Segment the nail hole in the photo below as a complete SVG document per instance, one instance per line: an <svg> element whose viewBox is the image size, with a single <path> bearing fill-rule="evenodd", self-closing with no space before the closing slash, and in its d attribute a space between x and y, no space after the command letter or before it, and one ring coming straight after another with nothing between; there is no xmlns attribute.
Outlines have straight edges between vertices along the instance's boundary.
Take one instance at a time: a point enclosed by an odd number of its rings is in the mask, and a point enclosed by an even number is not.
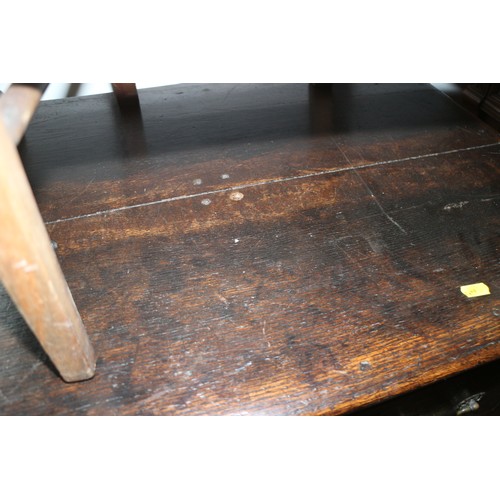
<svg viewBox="0 0 500 500"><path fill-rule="evenodd" d="M366 361L362 361L360 364L360 369L363 371L369 370L372 367L370 362Z"/></svg>

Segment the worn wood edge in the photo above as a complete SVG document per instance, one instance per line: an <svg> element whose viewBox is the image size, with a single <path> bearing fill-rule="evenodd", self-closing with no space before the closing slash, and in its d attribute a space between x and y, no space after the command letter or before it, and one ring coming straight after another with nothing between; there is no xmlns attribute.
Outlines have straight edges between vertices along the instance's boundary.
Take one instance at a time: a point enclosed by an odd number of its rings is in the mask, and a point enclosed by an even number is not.
<svg viewBox="0 0 500 500"><path fill-rule="evenodd" d="M344 415L349 416L349 413L359 411L376 404L382 404L396 397L402 396L416 390L427 387L437 382L443 381L466 372L475 368L500 359L500 340L494 348L481 350L479 360L477 352L457 362L450 363L436 371L428 372L425 377L419 377L417 382L412 378L408 379L403 382L396 385L392 385L386 389L366 395L359 399L355 408L347 402L342 403L316 413L305 414L311 416L340 416Z"/></svg>

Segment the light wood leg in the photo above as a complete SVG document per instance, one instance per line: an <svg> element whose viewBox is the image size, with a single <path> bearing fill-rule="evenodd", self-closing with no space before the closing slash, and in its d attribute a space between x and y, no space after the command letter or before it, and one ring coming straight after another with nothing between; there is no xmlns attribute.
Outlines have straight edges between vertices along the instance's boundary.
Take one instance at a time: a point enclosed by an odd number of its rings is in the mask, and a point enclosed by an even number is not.
<svg viewBox="0 0 500 500"><path fill-rule="evenodd" d="M12 84L0 98L0 118L3 122L6 128L8 135L16 145L20 142L35 112L43 93L49 84L39 83L35 84Z"/></svg>
<svg viewBox="0 0 500 500"><path fill-rule="evenodd" d="M65 381L70 382L92 378L95 370L95 358L93 350L55 254L32 192L16 147L2 119L0 119L0 278L20 312Z"/></svg>

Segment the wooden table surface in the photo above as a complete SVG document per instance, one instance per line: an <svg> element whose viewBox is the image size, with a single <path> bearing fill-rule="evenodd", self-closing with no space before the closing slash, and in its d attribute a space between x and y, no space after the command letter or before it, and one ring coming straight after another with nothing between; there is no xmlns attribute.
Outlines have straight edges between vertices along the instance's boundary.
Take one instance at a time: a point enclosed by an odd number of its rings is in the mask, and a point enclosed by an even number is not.
<svg viewBox="0 0 500 500"><path fill-rule="evenodd" d="M500 357L500 135L429 85L337 85L330 89L299 84L187 84L140 91L141 113L121 114L111 94L43 102L19 148L44 220L98 357L96 377L83 383L67 384L60 379L2 288L0 292L0 414L50 415L297 415L340 414L354 411ZM492 294L470 299L460 293L460 285L485 282Z"/></svg>

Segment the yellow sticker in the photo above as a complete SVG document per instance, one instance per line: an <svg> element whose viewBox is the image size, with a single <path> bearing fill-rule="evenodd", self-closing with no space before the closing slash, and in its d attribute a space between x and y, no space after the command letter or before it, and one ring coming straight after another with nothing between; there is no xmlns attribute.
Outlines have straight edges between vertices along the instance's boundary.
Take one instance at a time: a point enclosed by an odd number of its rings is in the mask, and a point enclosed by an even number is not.
<svg viewBox="0 0 500 500"><path fill-rule="evenodd" d="M486 284L482 283L476 283L474 284L461 286L460 289L463 294L470 298L483 296L491 294L489 288Z"/></svg>

